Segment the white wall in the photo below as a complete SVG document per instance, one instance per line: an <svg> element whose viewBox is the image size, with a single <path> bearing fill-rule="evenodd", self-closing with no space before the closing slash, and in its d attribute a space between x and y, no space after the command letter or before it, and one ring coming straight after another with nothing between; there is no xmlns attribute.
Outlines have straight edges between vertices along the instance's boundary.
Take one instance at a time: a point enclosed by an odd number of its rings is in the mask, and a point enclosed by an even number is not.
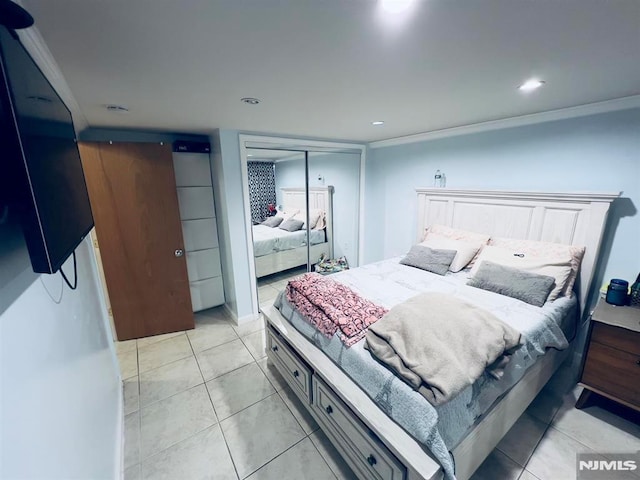
<svg viewBox="0 0 640 480"><path fill-rule="evenodd" d="M360 154L338 153L324 154L311 154L309 158L309 187L334 185L333 204L334 257L346 256L351 265L356 266L358 243L359 189L360 163ZM282 204L282 187L305 187L305 176L304 159L278 162L275 164L276 192L278 204ZM324 179L318 181L318 175Z"/></svg>
<svg viewBox="0 0 640 480"><path fill-rule="evenodd" d="M92 249L88 239L78 247L78 287L75 292L62 285L61 275L35 275L28 263L22 265L22 272L0 290L0 370L0 477L10 479L114 479L119 475L122 413L120 380L108 321L105 317ZM68 260L62 268L73 277L72 260Z"/></svg>
<svg viewBox="0 0 640 480"><path fill-rule="evenodd" d="M241 322L252 319L259 312L253 312L251 293L251 286L254 279L250 277L249 263L253 258L249 259L247 251L247 237L245 229L245 203L249 202L243 198L238 132L230 130L218 130L211 135L212 153L211 158L220 251L227 309Z"/></svg>

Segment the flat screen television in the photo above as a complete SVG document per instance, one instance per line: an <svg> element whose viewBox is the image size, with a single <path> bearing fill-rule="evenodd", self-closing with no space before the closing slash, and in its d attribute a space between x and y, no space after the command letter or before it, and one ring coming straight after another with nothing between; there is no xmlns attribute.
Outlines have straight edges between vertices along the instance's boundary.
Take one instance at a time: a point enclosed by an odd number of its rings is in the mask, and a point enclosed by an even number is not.
<svg viewBox="0 0 640 480"><path fill-rule="evenodd" d="M2 152L0 156L3 196L8 206L0 206L0 210L8 211L10 216L21 224L34 272L55 274L93 227L93 219L71 114L53 87L14 34L0 25L0 148Z"/></svg>

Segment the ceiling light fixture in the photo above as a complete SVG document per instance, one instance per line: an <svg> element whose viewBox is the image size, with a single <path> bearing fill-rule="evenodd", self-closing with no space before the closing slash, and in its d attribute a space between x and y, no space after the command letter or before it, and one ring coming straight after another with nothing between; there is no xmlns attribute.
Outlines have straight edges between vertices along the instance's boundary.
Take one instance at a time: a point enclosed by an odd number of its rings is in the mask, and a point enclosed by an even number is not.
<svg viewBox="0 0 640 480"><path fill-rule="evenodd" d="M245 97L241 99L242 102L251 105L256 105L260 103L260 100L256 98L250 97Z"/></svg>
<svg viewBox="0 0 640 480"><path fill-rule="evenodd" d="M541 80L537 79L530 79L525 82L518 87L519 90L523 92L530 92L535 90L545 85L545 82Z"/></svg>
<svg viewBox="0 0 640 480"><path fill-rule="evenodd" d="M389 13L400 13L406 11L410 7L414 0L380 0L381 4L381 8L385 11Z"/></svg>
<svg viewBox="0 0 640 480"><path fill-rule="evenodd" d="M125 106L113 104L109 104L105 105L105 107L108 111L116 113L125 113L129 112L129 108Z"/></svg>
<svg viewBox="0 0 640 480"><path fill-rule="evenodd" d="M372 125L376 126L380 126L384 124L384 121L373 121L372 123L371 121Z"/></svg>

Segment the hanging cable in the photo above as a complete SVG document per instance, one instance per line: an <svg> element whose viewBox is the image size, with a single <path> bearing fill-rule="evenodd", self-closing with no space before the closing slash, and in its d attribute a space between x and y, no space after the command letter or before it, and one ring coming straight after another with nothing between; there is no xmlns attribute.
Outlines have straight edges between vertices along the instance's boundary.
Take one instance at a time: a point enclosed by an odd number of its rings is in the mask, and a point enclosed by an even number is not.
<svg viewBox="0 0 640 480"><path fill-rule="evenodd" d="M75 290L77 287L78 278L77 271L77 264L76 253L74 249L73 255L74 277L74 281L73 285L71 284L62 269L62 267L61 266L59 270L65 282L69 287L71 290Z"/></svg>

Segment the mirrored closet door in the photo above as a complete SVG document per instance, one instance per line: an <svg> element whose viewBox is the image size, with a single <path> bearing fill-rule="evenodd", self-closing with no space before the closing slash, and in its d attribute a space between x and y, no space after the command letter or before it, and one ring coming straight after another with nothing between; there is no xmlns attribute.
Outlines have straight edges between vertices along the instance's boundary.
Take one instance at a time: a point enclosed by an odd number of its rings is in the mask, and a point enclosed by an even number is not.
<svg viewBox="0 0 640 480"><path fill-rule="evenodd" d="M259 303L271 302L291 278L309 271L331 274L357 264L358 259L359 197L360 173L360 153L333 151L311 151L304 149L264 148L248 148L246 155L251 215L254 262Z"/></svg>

